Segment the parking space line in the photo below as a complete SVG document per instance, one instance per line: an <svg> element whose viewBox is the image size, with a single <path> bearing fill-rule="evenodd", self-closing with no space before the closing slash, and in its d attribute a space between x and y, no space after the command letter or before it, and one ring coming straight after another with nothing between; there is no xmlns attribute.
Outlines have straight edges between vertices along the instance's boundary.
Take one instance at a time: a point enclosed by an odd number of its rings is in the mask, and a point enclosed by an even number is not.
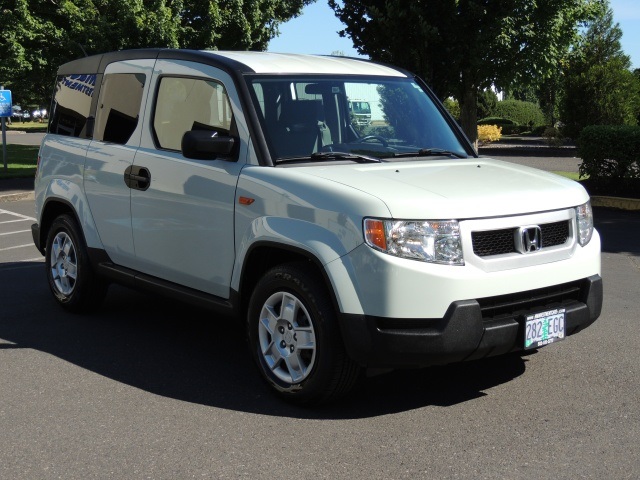
<svg viewBox="0 0 640 480"><path fill-rule="evenodd" d="M0 222L1 223L7 223L15 221L36 221L36 219L32 217L27 216L10 211L2 209L0 209L0 214L6 214L14 216L19 218L23 220L13 220L6 222Z"/></svg>
<svg viewBox="0 0 640 480"><path fill-rule="evenodd" d="M33 243L29 243L29 244L20 245L2 248L0 248L0 252L14 249L29 247L33 247L34 245Z"/></svg>
<svg viewBox="0 0 640 480"><path fill-rule="evenodd" d="M23 218L23 219L12 220L4 221L0 222L0 224L4 224L22 222L26 222L31 220L27 218Z"/></svg>
<svg viewBox="0 0 640 480"><path fill-rule="evenodd" d="M15 231L3 233L0 233L0 236L4 236L8 235L24 233L31 232L31 230L18 230L20 231Z"/></svg>

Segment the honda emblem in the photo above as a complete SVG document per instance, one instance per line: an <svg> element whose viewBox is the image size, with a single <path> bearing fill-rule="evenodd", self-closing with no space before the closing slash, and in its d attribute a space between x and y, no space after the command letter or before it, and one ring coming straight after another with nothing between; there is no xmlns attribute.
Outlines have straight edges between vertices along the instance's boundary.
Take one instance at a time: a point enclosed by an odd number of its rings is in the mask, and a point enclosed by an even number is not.
<svg viewBox="0 0 640 480"><path fill-rule="evenodd" d="M542 248L542 241L541 230L539 226L528 226L524 227L520 227L516 232L515 238L516 250L521 253L525 254L535 252Z"/></svg>

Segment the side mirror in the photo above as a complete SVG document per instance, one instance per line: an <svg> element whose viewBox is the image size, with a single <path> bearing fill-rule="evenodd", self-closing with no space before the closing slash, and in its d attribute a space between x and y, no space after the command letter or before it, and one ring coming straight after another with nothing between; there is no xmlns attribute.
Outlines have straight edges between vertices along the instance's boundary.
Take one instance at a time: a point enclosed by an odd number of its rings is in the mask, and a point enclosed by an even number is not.
<svg viewBox="0 0 640 480"><path fill-rule="evenodd" d="M186 132L183 136L181 145L182 153L187 158L203 160L214 160L218 158L229 161L237 161L237 149L238 141L235 137L219 135L216 131L195 130Z"/></svg>

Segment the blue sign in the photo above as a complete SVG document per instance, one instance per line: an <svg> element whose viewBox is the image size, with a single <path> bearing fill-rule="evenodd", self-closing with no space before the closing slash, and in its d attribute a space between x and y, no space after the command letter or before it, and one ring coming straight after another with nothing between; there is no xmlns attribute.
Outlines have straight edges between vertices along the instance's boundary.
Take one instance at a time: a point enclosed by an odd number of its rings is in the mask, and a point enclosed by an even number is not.
<svg viewBox="0 0 640 480"><path fill-rule="evenodd" d="M12 95L10 90L0 90L0 117L10 117L12 113Z"/></svg>

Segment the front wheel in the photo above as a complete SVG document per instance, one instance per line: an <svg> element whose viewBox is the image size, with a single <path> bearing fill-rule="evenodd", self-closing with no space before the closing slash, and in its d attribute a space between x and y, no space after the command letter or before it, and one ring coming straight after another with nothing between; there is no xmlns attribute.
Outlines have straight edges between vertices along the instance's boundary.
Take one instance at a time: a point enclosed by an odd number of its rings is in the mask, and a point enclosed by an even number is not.
<svg viewBox="0 0 640 480"><path fill-rule="evenodd" d="M287 264L275 268L266 273L256 287L250 301L247 320L250 348L262 376L274 391L287 400L302 404L315 404L325 402L346 394L356 382L360 369L345 351L333 307L323 282L303 264Z"/></svg>
<svg viewBox="0 0 640 480"><path fill-rule="evenodd" d="M70 311L79 312L87 311L100 305L106 293L107 284L94 273L90 264L83 236L74 218L67 213L56 218L52 224L47 236L45 260L48 282L51 290L58 303Z"/></svg>

